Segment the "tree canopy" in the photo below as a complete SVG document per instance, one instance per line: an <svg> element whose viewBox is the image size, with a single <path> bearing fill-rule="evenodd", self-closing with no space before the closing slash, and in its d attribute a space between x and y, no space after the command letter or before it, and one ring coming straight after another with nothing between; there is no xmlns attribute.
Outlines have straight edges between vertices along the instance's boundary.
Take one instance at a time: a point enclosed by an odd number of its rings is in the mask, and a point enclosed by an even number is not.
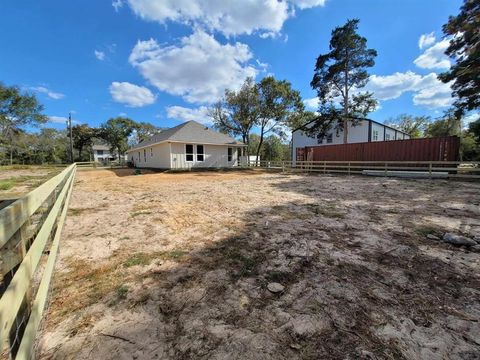
<svg viewBox="0 0 480 360"><path fill-rule="evenodd" d="M0 83L0 145L7 147L10 153L10 163L12 162L14 141L16 137L20 135L26 125L34 126L42 124L47 121L47 117L42 114L43 106L37 100L33 94L26 93L22 93L18 87L14 86L8 87Z"/></svg>
<svg viewBox="0 0 480 360"><path fill-rule="evenodd" d="M430 118L426 116L414 116L406 114L401 114L395 118L391 118L385 122L386 124L404 132L408 134L412 138L418 138L422 137L426 128L430 121Z"/></svg>
<svg viewBox="0 0 480 360"><path fill-rule="evenodd" d="M471 111L480 107L480 67L479 63L480 55L480 2L477 0L465 0L460 9L460 13L456 16L450 16L448 22L443 27L443 31L447 36L451 36L450 44L445 53L452 58L455 62L449 70L439 75L440 80L446 83L453 81L453 95L457 98L454 104L459 112L463 114L467 111Z"/></svg>
<svg viewBox="0 0 480 360"><path fill-rule="evenodd" d="M330 128L334 122L337 130L344 130L344 143L347 143L349 122L356 126L359 117L364 117L376 108L377 102L374 98L372 93L358 91L367 84L369 75L366 69L375 65L374 59L377 55L376 50L367 48L367 39L357 33L359 19L347 20L345 25L335 28L332 32L330 43L330 51L317 57L313 78L311 82L312 89L316 90L320 102L319 111L321 115L312 127L324 130ZM336 103L340 103L340 108L337 107Z"/></svg>

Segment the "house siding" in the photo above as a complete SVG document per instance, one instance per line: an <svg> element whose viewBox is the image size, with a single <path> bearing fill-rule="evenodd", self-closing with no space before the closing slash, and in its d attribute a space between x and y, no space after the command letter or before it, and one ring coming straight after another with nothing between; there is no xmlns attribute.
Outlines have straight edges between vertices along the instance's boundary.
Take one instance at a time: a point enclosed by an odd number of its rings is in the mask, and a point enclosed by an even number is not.
<svg viewBox="0 0 480 360"><path fill-rule="evenodd" d="M197 161L197 144L193 144L194 146L194 161L190 162L186 160L186 143L171 143L171 168L174 169L203 168L210 168L231 167L237 165L238 155L237 147L233 147L232 161L228 162L228 145L218 145L198 144L204 146L204 161Z"/></svg>
<svg viewBox="0 0 480 360"><path fill-rule="evenodd" d="M131 151L128 155L128 159L138 168L154 168L167 169L171 167L170 162L170 152L168 143L163 143L161 144L153 145L153 146ZM144 158L144 150L146 155Z"/></svg>

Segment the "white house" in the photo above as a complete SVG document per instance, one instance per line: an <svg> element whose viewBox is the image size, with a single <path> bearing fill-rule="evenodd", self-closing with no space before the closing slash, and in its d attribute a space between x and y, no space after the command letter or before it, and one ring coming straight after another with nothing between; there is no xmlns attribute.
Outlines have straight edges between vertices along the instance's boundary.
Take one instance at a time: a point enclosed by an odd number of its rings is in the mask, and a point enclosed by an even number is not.
<svg viewBox="0 0 480 360"><path fill-rule="evenodd" d="M411 138L408 134L384 124L368 119L361 119L355 127L349 121L348 126L347 143L357 143L383 141L403 140ZM326 134L311 135L306 133L301 129L304 129L314 122L315 120L292 132L292 159L296 162L296 149L301 148L315 146L324 146L338 144L343 144L343 130L339 131L335 130L335 122L332 127Z"/></svg>
<svg viewBox="0 0 480 360"><path fill-rule="evenodd" d="M177 169L202 168L220 168L237 166L238 162L239 150L246 146L246 145L227 135L214 131L203 125L194 121L188 121L170 129L164 130L148 139L141 142L127 151L128 159L135 167L140 168Z"/></svg>
<svg viewBox="0 0 480 360"><path fill-rule="evenodd" d="M108 145L100 144L95 144L92 146L93 158L95 162L105 162L109 161L114 158L110 153L110 148Z"/></svg>

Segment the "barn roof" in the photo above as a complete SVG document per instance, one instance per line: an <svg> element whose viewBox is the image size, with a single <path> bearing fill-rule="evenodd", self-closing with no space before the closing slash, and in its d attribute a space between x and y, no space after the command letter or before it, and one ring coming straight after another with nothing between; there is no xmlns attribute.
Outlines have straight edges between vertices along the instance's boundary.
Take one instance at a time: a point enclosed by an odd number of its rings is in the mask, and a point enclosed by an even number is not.
<svg viewBox="0 0 480 360"><path fill-rule="evenodd" d="M228 145L245 146L242 142L236 140L228 135L217 132L193 120L181 124L172 128L164 130L157 134L141 142L127 151L130 151L164 142L173 142L196 143L203 144Z"/></svg>

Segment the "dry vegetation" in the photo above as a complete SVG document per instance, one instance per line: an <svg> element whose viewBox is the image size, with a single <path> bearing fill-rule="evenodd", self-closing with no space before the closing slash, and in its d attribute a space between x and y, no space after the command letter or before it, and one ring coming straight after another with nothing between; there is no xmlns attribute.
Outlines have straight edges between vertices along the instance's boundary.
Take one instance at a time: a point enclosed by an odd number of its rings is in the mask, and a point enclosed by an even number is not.
<svg viewBox="0 0 480 360"><path fill-rule="evenodd" d="M480 233L480 184L421 180L416 181L358 177L288 175L247 172L132 175L132 170L79 171L64 232L50 305L38 347L39 358L116 359L413 359L478 359L480 351L480 255L469 250L426 238L427 234L449 231L471 235ZM272 282L283 284L284 290L278 293L268 292L267 285Z"/></svg>
<svg viewBox="0 0 480 360"><path fill-rule="evenodd" d="M3 199L10 199L17 198L27 193L40 185L47 180L63 170L63 168L59 167L41 166L17 165L12 166L0 166L0 201Z"/></svg>

